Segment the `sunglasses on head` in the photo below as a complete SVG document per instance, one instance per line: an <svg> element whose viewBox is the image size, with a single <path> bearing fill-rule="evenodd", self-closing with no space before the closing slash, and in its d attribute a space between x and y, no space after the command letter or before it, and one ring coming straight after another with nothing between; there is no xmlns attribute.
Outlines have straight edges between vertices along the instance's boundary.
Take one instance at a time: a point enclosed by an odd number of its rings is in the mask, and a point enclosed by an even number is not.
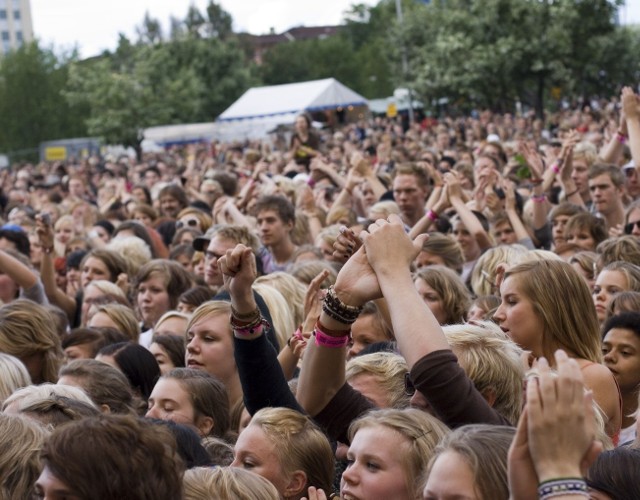
<svg viewBox="0 0 640 500"><path fill-rule="evenodd" d="M181 228L186 225L190 227L194 227L198 225L199 221L195 219L190 219L184 222L182 221L177 221L176 224L176 228L180 229Z"/></svg>
<svg viewBox="0 0 640 500"><path fill-rule="evenodd" d="M640 230L640 220L637 221L629 223L624 226L624 231L627 235L631 234L635 226L636 227Z"/></svg>

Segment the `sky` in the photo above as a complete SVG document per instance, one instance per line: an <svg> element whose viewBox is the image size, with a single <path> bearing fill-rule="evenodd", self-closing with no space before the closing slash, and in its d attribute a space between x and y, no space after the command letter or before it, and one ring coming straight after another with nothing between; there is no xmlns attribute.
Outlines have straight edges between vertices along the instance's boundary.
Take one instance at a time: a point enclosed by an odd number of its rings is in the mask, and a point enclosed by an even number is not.
<svg viewBox="0 0 640 500"><path fill-rule="evenodd" d="M171 15L182 20L186 15L189 5L193 4L204 13L209 0L30 0L35 35L46 46L53 46L57 49L70 49L77 45L82 57L89 57L100 53L106 49L112 50L116 47L119 33L123 32L131 38L136 38L135 26L139 26L146 12L163 23L164 28L168 27ZM273 27L278 33L299 25L311 26L340 24L343 12L354 3L376 4L377 0L264 0L217 0L222 7L231 14L234 21L234 31L245 31L255 34L265 34Z"/></svg>
<svg viewBox="0 0 640 500"><path fill-rule="evenodd" d="M135 27L140 24L146 12L161 21L166 29L171 15L183 20L190 4L194 4L203 12L209 0L30 0L35 34L45 46L53 46L57 50L67 50L77 46L83 58L99 54L105 49L112 50L116 47L119 33L124 33L132 39L136 38ZM376 4L377 0L219 0L219 4L233 16L235 31L245 31L255 34L268 33L271 28L281 32L295 26L313 26L339 24L345 11L354 3ZM640 23L640 0L627 0L627 5L621 10L621 22L626 23Z"/></svg>

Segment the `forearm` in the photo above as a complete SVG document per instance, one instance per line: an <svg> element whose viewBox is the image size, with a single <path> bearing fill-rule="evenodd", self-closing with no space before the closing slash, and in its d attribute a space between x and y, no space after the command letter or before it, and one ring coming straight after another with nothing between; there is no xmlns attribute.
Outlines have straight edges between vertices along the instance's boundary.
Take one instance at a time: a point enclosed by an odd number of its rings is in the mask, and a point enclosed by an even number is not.
<svg viewBox="0 0 640 500"><path fill-rule="evenodd" d="M28 267L23 264L18 260L3 251L0 251L0 271L7 275L21 287L21 288L26 289L33 287L38 282L38 278L34 272Z"/></svg>
<svg viewBox="0 0 640 500"><path fill-rule="evenodd" d="M618 134L614 134L611 138L609 142L602 148L599 154L599 157L602 162L616 165L624 149L623 144L619 139Z"/></svg>
<svg viewBox="0 0 640 500"><path fill-rule="evenodd" d="M522 240L530 237L530 235L521 219L515 209L511 209L506 211L508 217L512 227L513 228L518 240Z"/></svg>
<svg viewBox="0 0 640 500"><path fill-rule="evenodd" d="M383 295L387 302L392 324L399 350L407 362L409 369L420 359L426 355L436 350L450 349L440 325L431 311L419 295L414 286L409 270L402 272L394 271L382 272L377 275Z"/></svg>
<svg viewBox="0 0 640 500"><path fill-rule="evenodd" d="M451 201L453 207L456 211L462 222L471 235L473 235L481 249L491 248L492 242L489 236L478 219L466 205L461 198L455 197L451 199Z"/></svg>
<svg viewBox="0 0 640 500"><path fill-rule="evenodd" d="M640 116L633 119L629 118L627 119L628 135L628 144L631 151L632 158L638 170L640 163Z"/></svg>
<svg viewBox="0 0 640 500"><path fill-rule="evenodd" d="M297 399L306 411L313 416L320 412L329 402L344 384L346 379L346 355L347 347L329 347L316 345L315 338L311 337L306 348L298 384ZM346 334L350 329L350 325L337 321L330 317L323 311L320 316L320 323L328 329L335 331L342 331Z"/></svg>
<svg viewBox="0 0 640 500"><path fill-rule="evenodd" d="M549 208L548 204L546 202L542 203L537 202L533 202L532 212L533 214L532 221L533 219L533 228L538 229L542 227L547 223L547 219ZM540 186L535 186L533 192L533 196L542 196L542 190Z"/></svg>
<svg viewBox="0 0 640 500"><path fill-rule="evenodd" d="M387 188L384 185L375 174L373 174L366 177L367 180L377 200L381 200L379 199L387 192Z"/></svg>
<svg viewBox="0 0 640 500"><path fill-rule="evenodd" d="M237 337L234 340L234 354L243 391L245 405L251 415L265 407L287 407L303 413L303 409L297 402L290 390L285 376L278 361L276 352L267 339L265 335L260 335L252 339L241 339Z"/></svg>
<svg viewBox="0 0 640 500"><path fill-rule="evenodd" d="M291 380L293 377L298 364L299 358L295 356L293 352L289 346L285 345L281 350L277 358L281 368L286 380Z"/></svg>
<svg viewBox="0 0 640 500"><path fill-rule="evenodd" d="M68 297L66 293L58 288L55 281L55 273L53 265L52 253L44 253L42 256L41 266L40 270L41 274L40 278L43 284L45 292L49 301L53 304L61 308L67 315L70 320L73 320L76 310L76 301L72 298Z"/></svg>

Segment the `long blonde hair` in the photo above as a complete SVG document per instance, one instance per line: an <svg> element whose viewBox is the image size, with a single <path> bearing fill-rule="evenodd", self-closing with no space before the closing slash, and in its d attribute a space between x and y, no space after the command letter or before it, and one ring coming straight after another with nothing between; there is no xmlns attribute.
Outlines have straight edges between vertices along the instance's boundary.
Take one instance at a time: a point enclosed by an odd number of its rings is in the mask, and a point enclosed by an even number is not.
<svg viewBox="0 0 640 500"><path fill-rule="evenodd" d="M530 300L535 312L543 322L542 340L543 354L547 359L552 359L556 349L562 348L579 358L598 363L602 361L601 341L597 316L589 288L585 281L571 265L563 261L549 260L541 260L522 263L509 270L505 275L505 280L510 277L516 278L522 294Z"/></svg>

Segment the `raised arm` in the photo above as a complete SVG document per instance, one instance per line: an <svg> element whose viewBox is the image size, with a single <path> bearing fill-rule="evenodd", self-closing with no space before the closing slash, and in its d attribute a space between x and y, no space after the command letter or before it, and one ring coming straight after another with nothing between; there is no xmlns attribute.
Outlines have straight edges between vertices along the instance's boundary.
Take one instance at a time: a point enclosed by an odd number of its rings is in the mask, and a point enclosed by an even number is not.
<svg viewBox="0 0 640 500"><path fill-rule="evenodd" d="M231 322L234 335L234 354L243 391L245 406L252 415L261 408L282 406L303 412L290 390L277 359L277 352L268 342L265 332L270 326L262 317L255 301L251 286L257 276L255 258L250 248L238 244L233 250L229 250L218 262L224 281L225 286L229 291L232 309Z"/></svg>
<svg viewBox="0 0 640 500"><path fill-rule="evenodd" d="M405 232L401 219L394 214L386 220L379 220L361 235L367 258L376 275L382 292L387 302L398 347L409 367L411 380L418 391L422 393L439 416L448 426L455 427L472 423L482 423L507 425L508 421L492 408L475 387L459 364L448 343L440 325L415 288L410 271L410 265L420 250L427 235L422 235L412 241Z"/></svg>
<svg viewBox="0 0 640 500"><path fill-rule="evenodd" d="M622 91L622 101L623 111L626 117L626 121L629 135L629 146L637 171L640 171L640 102L637 96L630 87L624 87Z"/></svg>
<svg viewBox="0 0 640 500"><path fill-rule="evenodd" d="M382 297L375 275L368 262L362 246L348 260L339 273L334 287L327 294L319 320L314 329L314 336L306 347L298 388L298 401L310 415L315 416L327 405L345 384L346 355L351 325L357 317L357 311L368 301Z"/></svg>
<svg viewBox="0 0 640 500"><path fill-rule="evenodd" d="M54 238L51 226L40 215L36 217L36 231L43 249L40 271L41 277L45 292L49 301L53 304L61 308L67 315L71 322L75 315L77 307L75 300L67 295L64 291L58 288L56 284L55 273L53 261L53 250Z"/></svg>
<svg viewBox="0 0 640 500"><path fill-rule="evenodd" d="M484 250L493 246L493 243L490 236L484 229L481 223L464 201L459 179L453 172L445 174L444 180L451 205L456 211L462 222L471 235L473 235L481 249Z"/></svg>

